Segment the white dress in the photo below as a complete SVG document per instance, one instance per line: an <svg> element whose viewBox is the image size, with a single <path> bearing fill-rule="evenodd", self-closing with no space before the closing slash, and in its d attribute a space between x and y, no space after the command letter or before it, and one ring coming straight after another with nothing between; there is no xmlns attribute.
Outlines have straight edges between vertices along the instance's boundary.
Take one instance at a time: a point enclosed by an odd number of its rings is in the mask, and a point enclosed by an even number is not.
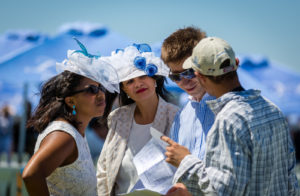
<svg viewBox="0 0 300 196"><path fill-rule="evenodd" d="M71 164L61 167L56 168L52 174L46 179L50 195L60 196L64 195L80 195L93 196L97 195L97 185L96 173L94 165L91 157L90 152L86 138L81 135L72 125L62 121L52 121L47 127L38 137L35 148L35 153L39 148L40 144L45 137L50 133L56 130L61 130L71 135L74 139L76 143L78 152L78 157L76 161Z"/></svg>

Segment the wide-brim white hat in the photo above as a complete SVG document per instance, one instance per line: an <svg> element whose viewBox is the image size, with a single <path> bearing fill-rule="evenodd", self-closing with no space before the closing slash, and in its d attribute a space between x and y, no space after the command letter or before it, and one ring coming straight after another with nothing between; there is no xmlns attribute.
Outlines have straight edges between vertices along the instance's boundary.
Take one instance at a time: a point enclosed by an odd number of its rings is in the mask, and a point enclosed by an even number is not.
<svg viewBox="0 0 300 196"><path fill-rule="evenodd" d="M133 46L129 46L124 49L119 49L112 52L111 56L101 57L100 59L112 65L117 72L119 77L119 82L123 82L140 76L146 75L150 76L157 75L164 76L168 76L169 72L169 68L164 64L161 58L155 56L154 52L152 52L150 47L150 51L146 52L139 50L138 44L134 44Z"/></svg>
<svg viewBox="0 0 300 196"><path fill-rule="evenodd" d="M104 61L100 58L90 56L86 56L86 55L80 52L73 50L68 50L67 55L68 58L66 59L61 63L56 63L56 69L58 73L62 72L66 70L83 76L88 78L99 83L105 87L108 91L112 93L115 92L120 92L119 87L119 82L118 75L116 71L113 66L111 66L108 62Z"/></svg>

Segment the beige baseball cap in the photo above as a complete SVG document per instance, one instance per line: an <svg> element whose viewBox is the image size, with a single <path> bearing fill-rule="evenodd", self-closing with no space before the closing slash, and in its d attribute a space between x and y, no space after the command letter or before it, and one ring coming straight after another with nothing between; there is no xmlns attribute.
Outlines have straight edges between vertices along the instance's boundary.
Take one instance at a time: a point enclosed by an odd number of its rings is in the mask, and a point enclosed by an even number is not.
<svg viewBox="0 0 300 196"><path fill-rule="evenodd" d="M203 39L197 44L193 50L191 57L187 58L183 65L183 68L186 69L192 68L197 71L204 75L213 76L219 76L235 70L236 70L238 66L236 64L235 54L231 46L227 42L220 38L214 37L208 37ZM225 66L227 67L220 68L221 64L228 59L230 60L230 66Z"/></svg>

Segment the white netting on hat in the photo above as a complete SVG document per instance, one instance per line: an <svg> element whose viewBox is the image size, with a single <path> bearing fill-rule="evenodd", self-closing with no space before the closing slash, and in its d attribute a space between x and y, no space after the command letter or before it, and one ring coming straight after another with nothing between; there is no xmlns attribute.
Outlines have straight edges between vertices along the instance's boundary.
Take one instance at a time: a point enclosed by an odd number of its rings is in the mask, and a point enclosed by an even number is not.
<svg viewBox="0 0 300 196"><path fill-rule="evenodd" d="M115 68L119 76L119 81L121 82L137 77L144 75L150 76L155 75L167 76L169 73L169 69L163 62L160 58L155 56L154 52L142 52L134 46L129 46L124 49L119 49L112 52L111 56L104 57L99 58L110 64Z"/></svg>
<svg viewBox="0 0 300 196"><path fill-rule="evenodd" d="M62 72L66 70L83 76L91 79L95 81L100 83L102 85L110 92L118 92L119 94L119 82L118 75L116 71L113 66L112 66L107 62L102 60L101 58L89 57L81 53L74 50L68 50L68 59L66 59L61 63L57 63L56 65L56 69L58 73Z"/></svg>

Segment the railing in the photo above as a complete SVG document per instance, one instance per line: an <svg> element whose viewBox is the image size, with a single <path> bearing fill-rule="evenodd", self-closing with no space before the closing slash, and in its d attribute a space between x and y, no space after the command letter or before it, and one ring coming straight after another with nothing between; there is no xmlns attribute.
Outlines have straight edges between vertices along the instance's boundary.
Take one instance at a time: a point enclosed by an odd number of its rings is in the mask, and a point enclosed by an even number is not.
<svg viewBox="0 0 300 196"><path fill-rule="evenodd" d="M27 192L21 176L23 170L25 166L29 159L29 155L25 153L24 153L22 157L21 162L18 162L18 155L14 153L15 154L12 154L10 158L8 157L6 153L2 153L1 155L0 153L0 195L3 196L8 196L6 195L13 196L27 196L28 194Z"/></svg>

